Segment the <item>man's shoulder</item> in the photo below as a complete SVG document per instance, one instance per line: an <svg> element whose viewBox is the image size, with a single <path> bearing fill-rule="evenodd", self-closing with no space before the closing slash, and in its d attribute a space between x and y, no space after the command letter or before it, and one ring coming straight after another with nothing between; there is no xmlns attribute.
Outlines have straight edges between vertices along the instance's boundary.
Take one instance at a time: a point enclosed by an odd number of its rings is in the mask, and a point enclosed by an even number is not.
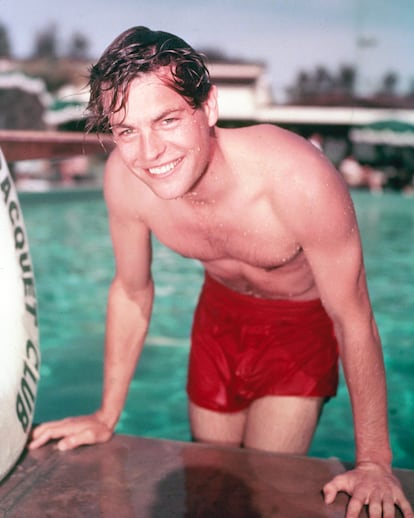
<svg viewBox="0 0 414 518"><path fill-rule="evenodd" d="M233 130L235 139L249 143L253 145L260 143L262 146L273 145L277 142L283 142L298 138L298 136L288 130L276 125L268 123L263 123L238 128Z"/></svg>
<svg viewBox="0 0 414 518"><path fill-rule="evenodd" d="M110 153L106 161L104 175L105 173L105 180L108 179L110 180L118 177L127 170L127 167L120 157L119 151L116 146Z"/></svg>
<svg viewBox="0 0 414 518"><path fill-rule="evenodd" d="M104 196L109 212L119 216L136 218L140 216L139 211L145 206L145 199L148 189L143 189L142 182L138 181L129 170L120 157L118 152L115 148L108 158L105 166L104 177ZM139 204L135 203L137 199L141 200Z"/></svg>
<svg viewBox="0 0 414 518"><path fill-rule="evenodd" d="M286 161L297 163L321 153L303 137L287 129L268 123L244 127L236 129L230 139L231 144L238 149L243 150L244 154L249 153L257 157L258 153L262 156L263 160L268 159L274 164L276 163L282 164Z"/></svg>
<svg viewBox="0 0 414 518"><path fill-rule="evenodd" d="M338 172L328 158L307 139L295 133L273 125L259 125L251 128L252 142L257 143L256 150L256 160L251 161L253 182L257 184L257 168L260 167L261 189L265 196L270 199L273 207L282 212L299 213L309 209L316 200L324 200L326 195L333 199L340 195L344 197L345 186Z"/></svg>
<svg viewBox="0 0 414 518"><path fill-rule="evenodd" d="M258 165L263 173L267 173L266 176L273 182L277 177L278 181L288 180L291 186L292 180L302 178L307 181L311 180L310 173L312 173L313 180L317 180L319 172L323 175L333 167L320 150L316 149L307 139L291 131L272 124L260 124L236 130L231 140L233 150L237 150L240 159L246 165L251 164L255 174Z"/></svg>

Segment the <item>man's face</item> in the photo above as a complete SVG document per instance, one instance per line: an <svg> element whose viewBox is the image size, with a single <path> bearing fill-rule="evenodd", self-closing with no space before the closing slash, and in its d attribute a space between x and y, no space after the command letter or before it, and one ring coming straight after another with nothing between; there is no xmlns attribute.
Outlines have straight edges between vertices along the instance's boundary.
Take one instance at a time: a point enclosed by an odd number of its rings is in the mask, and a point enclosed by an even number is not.
<svg viewBox="0 0 414 518"><path fill-rule="evenodd" d="M151 73L135 79L130 85L124 109L111 115L110 122L115 141L122 159L134 175L144 182L158 197L165 199L173 199L181 197L191 190L204 173L209 163L211 152L211 129L217 121L216 98L215 89L211 90L208 100L198 109L192 108L184 98L169 87L162 74Z"/></svg>

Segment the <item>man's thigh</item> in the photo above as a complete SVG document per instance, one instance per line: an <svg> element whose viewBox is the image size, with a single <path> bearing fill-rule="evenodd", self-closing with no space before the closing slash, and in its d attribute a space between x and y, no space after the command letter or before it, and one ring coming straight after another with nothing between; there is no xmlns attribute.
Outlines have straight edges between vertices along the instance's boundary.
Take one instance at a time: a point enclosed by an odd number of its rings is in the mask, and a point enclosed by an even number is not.
<svg viewBox="0 0 414 518"><path fill-rule="evenodd" d="M241 446L243 438L247 414L246 410L235 412L218 412L203 408L189 401L189 415L192 435L194 440L204 442L234 446Z"/></svg>
<svg viewBox="0 0 414 518"><path fill-rule="evenodd" d="M316 397L274 396L266 396L253 402L249 408L246 423L244 441L246 447L275 452L298 454L306 454L311 443L323 406L324 398Z"/></svg>

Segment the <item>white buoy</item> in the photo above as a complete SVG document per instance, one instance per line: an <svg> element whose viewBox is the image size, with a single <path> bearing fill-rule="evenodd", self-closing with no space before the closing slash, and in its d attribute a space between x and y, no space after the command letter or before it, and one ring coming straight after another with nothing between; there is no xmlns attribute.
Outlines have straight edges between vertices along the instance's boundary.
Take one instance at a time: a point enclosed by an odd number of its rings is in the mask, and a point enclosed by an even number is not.
<svg viewBox="0 0 414 518"><path fill-rule="evenodd" d="M27 235L16 189L3 154L0 148L0 363L0 481L4 478L14 466L22 453L32 426L40 367L39 336L37 318L37 305L34 276Z"/></svg>

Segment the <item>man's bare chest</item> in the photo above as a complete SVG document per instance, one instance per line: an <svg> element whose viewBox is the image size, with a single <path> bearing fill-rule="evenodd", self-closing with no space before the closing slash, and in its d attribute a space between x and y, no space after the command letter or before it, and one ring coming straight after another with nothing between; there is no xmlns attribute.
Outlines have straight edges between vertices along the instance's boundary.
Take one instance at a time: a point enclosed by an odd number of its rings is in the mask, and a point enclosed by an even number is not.
<svg viewBox="0 0 414 518"><path fill-rule="evenodd" d="M232 259L256 267L270 270L289 263L300 252L300 246L286 228L275 218L259 210L252 212L247 208L235 209L224 212L211 210L205 211L194 211L190 213L176 212L163 213L158 212L154 217L150 218L149 225L154 235L166 246L184 256L193 258L205 262L216 261L224 259Z"/></svg>

